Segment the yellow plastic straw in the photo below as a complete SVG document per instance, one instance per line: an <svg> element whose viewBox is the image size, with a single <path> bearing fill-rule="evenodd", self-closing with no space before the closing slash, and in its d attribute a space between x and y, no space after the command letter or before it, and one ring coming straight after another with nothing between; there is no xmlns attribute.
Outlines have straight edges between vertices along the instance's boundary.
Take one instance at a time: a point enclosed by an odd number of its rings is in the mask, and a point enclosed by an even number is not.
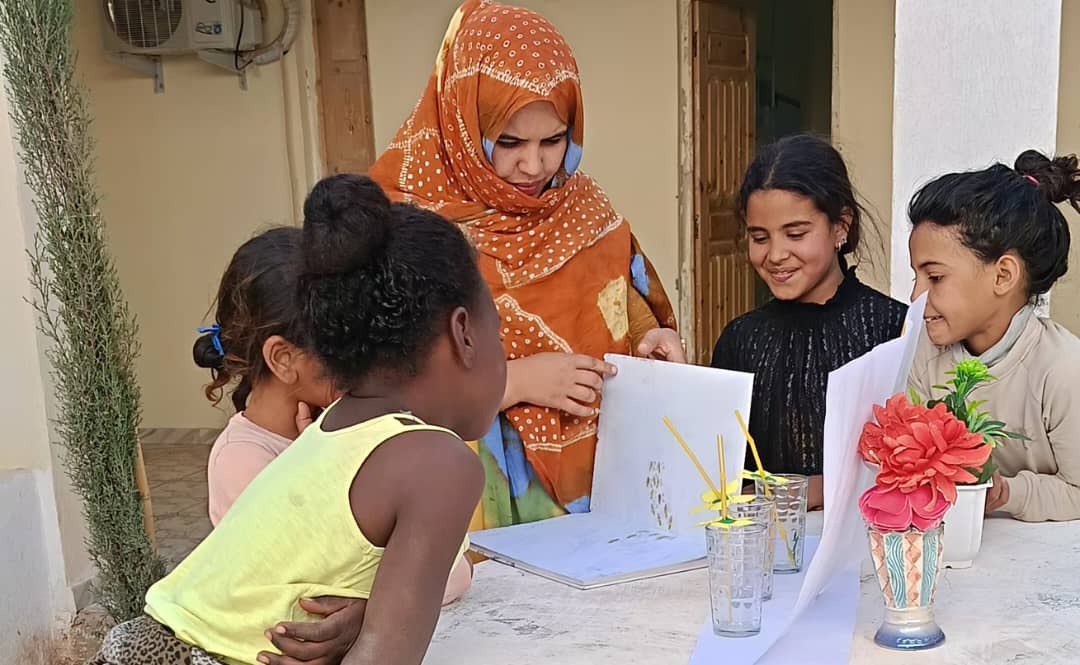
<svg viewBox="0 0 1080 665"><path fill-rule="evenodd" d="M759 475L764 479L765 472L757 449L755 441L748 429L740 412L737 409L735 413L736 418L749 445L757 467Z"/></svg>
<svg viewBox="0 0 1080 665"><path fill-rule="evenodd" d="M721 519L727 520L728 514L727 490L724 455L723 451L722 436L717 434L717 447L720 471L720 486L724 489L720 496L721 500Z"/></svg>
<svg viewBox="0 0 1080 665"><path fill-rule="evenodd" d="M766 474L757 449L756 444L746 425L740 412L736 410L735 415L751 450L767 497L772 497L772 492L770 486L766 479ZM776 512L776 524L781 537L784 542L789 559L793 566L795 563L795 555L793 545L789 542L786 530L780 521L778 511Z"/></svg>
<svg viewBox="0 0 1080 665"><path fill-rule="evenodd" d="M669 430L681 446L699 472L709 488L713 491L716 496L724 496L716 487L711 480L701 463L671 422L668 417L664 416L663 421Z"/></svg>

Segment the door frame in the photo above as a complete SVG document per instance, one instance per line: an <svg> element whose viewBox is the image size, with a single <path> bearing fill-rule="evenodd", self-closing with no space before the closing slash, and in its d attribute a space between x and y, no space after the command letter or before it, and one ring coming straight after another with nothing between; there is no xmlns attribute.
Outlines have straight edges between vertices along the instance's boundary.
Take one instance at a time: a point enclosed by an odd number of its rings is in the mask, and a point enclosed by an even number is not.
<svg viewBox="0 0 1080 665"><path fill-rule="evenodd" d="M677 299L676 307L678 319L682 324L681 334L687 345L687 358L697 358L696 290L694 275L695 253L694 234L696 201L695 186L695 95L693 71L694 43L694 3L702 0L677 0L678 84L678 178L677 197L678 269L676 285Z"/></svg>
<svg viewBox="0 0 1080 665"><path fill-rule="evenodd" d="M284 114L285 144L288 162L294 224L298 224L302 217L303 203L308 193L318 180L328 173L324 143L323 101L321 93L321 80L316 0L302 0L302 16L296 40L291 48L281 59L282 103ZM369 67L367 96L371 99Z"/></svg>
<svg viewBox="0 0 1080 665"><path fill-rule="evenodd" d="M340 36L348 23L333 20L334 16L326 16L334 11L334 4L340 10L344 10L347 3L354 12L358 23L357 35L350 35L360 42L356 45L361 52L355 63L345 75L356 86L352 90L363 100L349 106L362 113L356 118L357 124L344 140L353 139L350 154L358 152L368 157L367 163L362 165L363 173L367 171L378 156L374 138L373 103L368 55L367 4L364 0L309 0L312 21L315 58L315 93L318 105L319 145L321 172L326 175L334 174L342 164L334 163L337 149L343 137L331 135L331 129L343 129L326 120L332 113L343 109L327 109L327 100L335 98L326 90L335 90L331 70L340 75L340 71L332 57L330 47L335 36ZM361 172L360 168L352 168L357 164L345 164L341 172ZM336 99L341 106L342 100Z"/></svg>

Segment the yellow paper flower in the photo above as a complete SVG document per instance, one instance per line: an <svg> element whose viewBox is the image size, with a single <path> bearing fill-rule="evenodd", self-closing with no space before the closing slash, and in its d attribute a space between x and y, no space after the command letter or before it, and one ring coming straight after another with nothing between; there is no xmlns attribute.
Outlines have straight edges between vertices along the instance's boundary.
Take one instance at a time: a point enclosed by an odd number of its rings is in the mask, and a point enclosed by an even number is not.
<svg viewBox="0 0 1080 665"><path fill-rule="evenodd" d="M768 483L775 485L786 485L789 481L785 478L776 476L764 470L760 471L752 471L744 470L741 475L742 479L752 481L760 479Z"/></svg>
<svg viewBox="0 0 1080 665"><path fill-rule="evenodd" d="M729 516L725 518L719 518L712 520L699 523L699 526L714 526L719 528L728 529L735 527L745 526L754 524L751 520L743 518L736 519Z"/></svg>
<svg viewBox="0 0 1080 665"><path fill-rule="evenodd" d="M691 514L707 511L715 511L719 512L722 508L722 501L718 494L711 490L707 490L701 494L702 504L691 510ZM742 481L737 479L729 483L725 489L727 493L727 501L730 503L748 503L754 499L755 495L749 495L737 494L741 491Z"/></svg>

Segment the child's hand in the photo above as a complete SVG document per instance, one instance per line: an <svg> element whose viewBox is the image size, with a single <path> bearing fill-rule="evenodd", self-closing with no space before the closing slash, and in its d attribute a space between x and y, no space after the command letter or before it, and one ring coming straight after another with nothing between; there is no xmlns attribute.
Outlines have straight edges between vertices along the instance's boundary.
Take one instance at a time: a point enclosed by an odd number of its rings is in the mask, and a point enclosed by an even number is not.
<svg viewBox="0 0 1080 665"><path fill-rule="evenodd" d="M300 401L302 402L298 402L297 412L295 416L295 422L298 434L302 433L313 421L313 417L311 408L307 403Z"/></svg>
<svg viewBox="0 0 1080 665"><path fill-rule="evenodd" d="M985 514L988 515L999 509L1007 503L1010 497L1009 487L1005 479L1001 476L1000 472L995 472L992 477L993 486L986 490L985 505Z"/></svg>
<svg viewBox="0 0 1080 665"><path fill-rule="evenodd" d="M319 665L337 665L352 646L360 633L367 604L365 599L333 597L328 596L312 599L303 598L298 603L307 612L325 617L317 622L282 622L266 633L267 638L283 655L259 652L258 661L268 665L297 665L304 663Z"/></svg>
<svg viewBox="0 0 1080 665"><path fill-rule="evenodd" d="M472 575L472 565L467 555L463 555L457 561L452 569L442 601L443 606L449 605L459 599L468 589L471 585Z"/></svg>
<svg viewBox="0 0 1080 665"><path fill-rule="evenodd" d="M824 504L823 489L823 475L814 475L809 477L807 496L807 509L811 511L822 509Z"/></svg>

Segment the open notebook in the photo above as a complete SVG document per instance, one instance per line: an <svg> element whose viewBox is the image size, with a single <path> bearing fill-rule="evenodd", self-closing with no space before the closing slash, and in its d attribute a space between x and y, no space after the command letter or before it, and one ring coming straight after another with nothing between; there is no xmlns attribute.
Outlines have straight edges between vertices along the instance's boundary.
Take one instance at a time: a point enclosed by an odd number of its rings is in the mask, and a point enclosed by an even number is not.
<svg viewBox="0 0 1080 665"><path fill-rule="evenodd" d="M737 409L749 419L753 376L749 374L611 355L605 359L618 367L618 375L604 382L590 512L470 534L473 550L497 561L582 589L587 589L704 567L705 548L703 532L697 524L707 517L689 512L700 503L705 483L662 421L667 415L713 478L718 479L717 434L723 435L726 471L732 479L743 469L746 444L734 414Z"/></svg>

